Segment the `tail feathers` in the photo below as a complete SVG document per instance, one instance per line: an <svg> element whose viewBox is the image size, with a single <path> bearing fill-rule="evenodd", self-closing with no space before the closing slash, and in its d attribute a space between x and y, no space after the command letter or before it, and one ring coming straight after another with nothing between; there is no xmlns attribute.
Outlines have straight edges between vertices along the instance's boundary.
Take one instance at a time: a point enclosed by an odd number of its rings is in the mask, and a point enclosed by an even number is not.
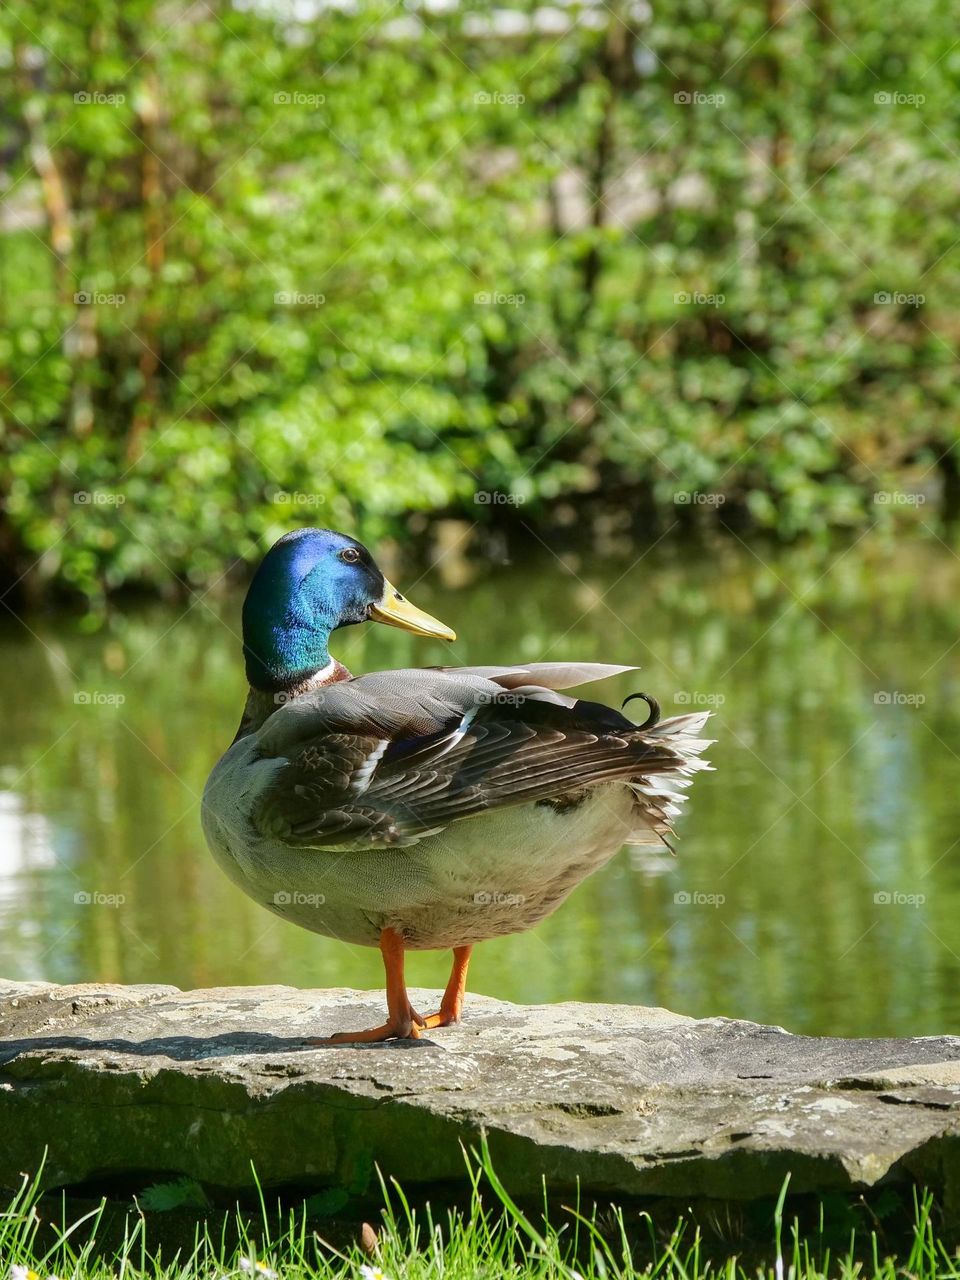
<svg viewBox="0 0 960 1280"><path fill-rule="evenodd" d="M713 713L709 711L687 713L664 720L648 731L649 736L662 737L673 737L682 736L694 739L705 728L707 721ZM695 753L698 754L715 740L701 740L701 744Z"/></svg>
<svg viewBox="0 0 960 1280"><path fill-rule="evenodd" d="M673 834L671 823L680 813L694 774L713 768L701 755L715 741L700 736L711 713L707 711L686 714L664 720L644 734L647 739L659 738L676 758L674 766L631 779L629 783L636 797L637 826L626 843L633 845L647 845L661 841L673 850L667 836Z"/></svg>

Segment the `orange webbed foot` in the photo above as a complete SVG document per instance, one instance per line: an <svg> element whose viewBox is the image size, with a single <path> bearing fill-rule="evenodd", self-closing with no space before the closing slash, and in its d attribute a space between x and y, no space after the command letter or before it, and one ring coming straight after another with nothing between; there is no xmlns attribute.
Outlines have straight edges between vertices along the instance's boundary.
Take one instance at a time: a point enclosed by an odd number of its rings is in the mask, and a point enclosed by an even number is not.
<svg viewBox="0 0 960 1280"><path fill-rule="evenodd" d="M454 1025L459 1025L462 1020L458 1011L444 1011L442 1009L436 1013L429 1015L423 1019L422 1025L424 1029L428 1029L441 1028Z"/></svg>
<svg viewBox="0 0 960 1280"><path fill-rule="evenodd" d="M380 1026L356 1031L339 1032L329 1037L307 1040L308 1044L315 1047L324 1047L334 1045L377 1043L393 1040L419 1039L424 1020L413 1008L407 995L404 979L403 966L404 941L395 930L387 928L381 932L380 947L384 963L387 983L388 1021Z"/></svg>
<svg viewBox="0 0 960 1280"><path fill-rule="evenodd" d="M420 1020L424 1029L440 1028L460 1024L465 995L467 973L472 947L468 946L454 948L454 961L451 975L444 993L439 1011Z"/></svg>
<svg viewBox="0 0 960 1280"><path fill-rule="evenodd" d="M461 1019L471 947L467 945L455 948L453 969L438 1012L423 1018L411 1004L406 991L403 972L404 940L395 930L389 928L382 930L380 942L387 982L388 1021L380 1026L353 1032L340 1032L328 1037L307 1040L311 1047L325 1047L336 1045L379 1043L391 1040L419 1040L425 1030L456 1025Z"/></svg>
<svg viewBox="0 0 960 1280"><path fill-rule="evenodd" d="M423 1022L419 1022L412 1017L407 1020L398 1021L392 1020L380 1026L363 1030L338 1032L329 1037L310 1039L306 1043L312 1047L321 1047L333 1045L375 1043L385 1042L394 1039L420 1039Z"/></svg>

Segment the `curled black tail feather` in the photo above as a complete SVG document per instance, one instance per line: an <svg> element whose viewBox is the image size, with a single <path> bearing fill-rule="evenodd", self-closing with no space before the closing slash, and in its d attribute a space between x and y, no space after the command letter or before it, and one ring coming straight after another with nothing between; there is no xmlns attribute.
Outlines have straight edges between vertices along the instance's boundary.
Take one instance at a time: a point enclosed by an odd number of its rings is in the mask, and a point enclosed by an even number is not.
<svg viewBox="0 0 960 1280"><path fill-rule="evenodd" d="M646 721L635 727L640 730L646 730L652 728L658 724L661 718L661 708L658 700L652 696L642 692L637 692L626 697L620 706L622 711L633 699L641 699L647 704L650 713Z"/></svg>

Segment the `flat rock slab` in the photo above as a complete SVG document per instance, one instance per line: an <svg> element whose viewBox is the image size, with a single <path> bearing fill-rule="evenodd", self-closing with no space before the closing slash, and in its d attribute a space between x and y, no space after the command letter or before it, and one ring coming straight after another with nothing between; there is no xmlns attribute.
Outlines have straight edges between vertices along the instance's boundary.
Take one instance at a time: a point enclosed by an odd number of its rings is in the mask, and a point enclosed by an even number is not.
<svg viewBox="0 0 960 1280"><path fill-rule="evenodd" d="M960 1038L840 1039L795 1036L779 1028L720 1018L697 1020L654 1008L577 1004L528 1007L472 995L463 1026L432 1032L420 1042L311 1048L306 1040L382 1020L383 993L262 987L181 991L171 987L0 983L0 1185L14 1186L45 1157L46 1186L77 1186L111 1177L143 1181L185 1174L217 1189L250 1189L252 1160L265 1187L353 1186L373 1164L411 1190L440 1182L466 1184L463 1147L474 1147L486 1131L496 1168L515 1194L539 1195L543 1174L554 1191L580 1187L605 1198L654 1195L745 1199L777 1194L788 1171L793 1192L860 1191L885 1180L919 1182L935 1190L954 1222L960 1207ZM438 1006L439 992L415 991L414 1004L424 1012Z"/></svg>

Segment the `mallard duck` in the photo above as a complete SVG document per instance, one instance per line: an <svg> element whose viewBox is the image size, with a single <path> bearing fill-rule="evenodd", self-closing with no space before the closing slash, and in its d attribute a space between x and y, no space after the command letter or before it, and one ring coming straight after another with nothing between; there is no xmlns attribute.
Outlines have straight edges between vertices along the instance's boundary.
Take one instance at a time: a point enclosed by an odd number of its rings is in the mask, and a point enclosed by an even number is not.
<svg viewBox="0 0 960 1280"><path fill-rule="evenodd" d="M355 677L327 651L335 629L374 620L423 636L453 641L456 633L399 595L361 543L333 530L306 528L285 535L269 550L252 580L241 614L248 693L237 735L208 778L202 805L203 830L214 857L234 883L269 910L304 928L354 944L380 946L386 974L387 1021L376 1028L339 1034L318 1043L368 1042L411 1037L460 1021L471 947L483 940L528 929L554 911L580 881L607 862L623 845L667 843L672 819L694 772L705 768L704 712L660 720L656 701L642 693L650 712L641 726L606 705L563 695L560 690L637 669L607 664L556 663L392 670ZM406 950L452 949L453 969L438 1011L424 1017L411 1006L403 977Z"/></svg>

